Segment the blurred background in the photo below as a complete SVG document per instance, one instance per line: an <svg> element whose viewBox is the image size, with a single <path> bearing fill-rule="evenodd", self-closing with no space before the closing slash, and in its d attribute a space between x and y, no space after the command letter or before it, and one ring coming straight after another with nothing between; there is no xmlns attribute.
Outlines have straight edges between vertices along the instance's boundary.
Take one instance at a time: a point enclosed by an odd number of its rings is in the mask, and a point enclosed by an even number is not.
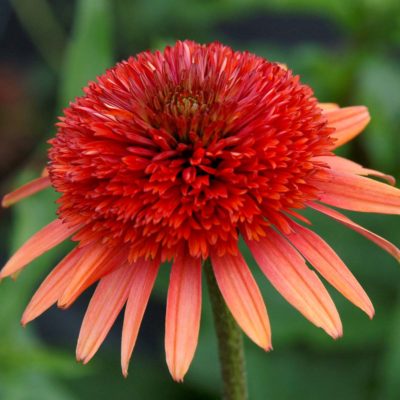
<svg viewBox="0 0 400 400"><path fill-rule="evenodd" d="M179 39L191 39L201 42L218 40L237 49L252 51L270 60L284 62L313 87L320 101L334 101L343 105L366 104L370 109L372 121L366 132L341 151L371 168L382 170L400 179L400 2L396 0L354 0L346 2L334 0L109 0L0 0L0 195L39 175L46 159L46 140L55 134L54 122L68 103L80 94L83 86L117 61L144 50L160 48ZM95 358L86 366L75 363L74 350L81 320L91 294L91 289L67 311L53 309L24 329L18 324L23 309L47 272L68 249L66 244L45 255L24 271L16 282L6 280L0 284L0 400L147 399L215 399L219 397L219 366L209 303L205 292L199 348L184 384L174 384L167 371L163 346L165 300L169 268L162 268L144 320L132 360L128 380L122 377L119 365L121 320L115 327ZM273 332L274 351L267 354L245 339L248 373L251 399L344 399L400 399L400 266L380 249L362 237L324 218L311 217L317 229L343 258L370 295L377 311L373 322L331 289L344 323L344 337L336 342L310 324L285 302L253 267L268 306ZM3 264L9 255L32 234L54 218L56 194L48 190L10 209L0 211L0 260ZM399 219L391 216L357 215L356 221L398 244L400 237Z"/></svg>

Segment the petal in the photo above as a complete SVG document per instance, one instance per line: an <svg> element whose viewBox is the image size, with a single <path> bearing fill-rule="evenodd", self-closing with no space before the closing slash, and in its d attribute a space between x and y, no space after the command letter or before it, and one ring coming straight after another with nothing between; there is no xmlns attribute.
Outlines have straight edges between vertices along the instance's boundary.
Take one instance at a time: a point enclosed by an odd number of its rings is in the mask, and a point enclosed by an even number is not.
<svg viewBox="0 0 400 400"><path fill-rule="evenodd" d="M69 227L59 219L56 219L35 234L22 245L10 259L3 268L0 273L0 279L12 275L24 267L38 257L64 241L80 228L78 225L72 228Z"/></svg>
<svg viewBox="0 0 400 400"><path fill-rule="evenodd" d="M363 212L372 212L386 214L400 214L400 190L392 186L364 177L331 170L330 173L330 180L318 182L318 188L325 192L320 195L320 201L330 205L349 210Z"/></svg>
<svg viewBox="0 0 400 400"><path fill-rule="evenodd" d="M131 266L134 269L132 279L128 300L126 305L124 319L122 335L121 354L121 364L124 377L128 376L128 368L131 355L137 339L138 333L143 317L159 268L159 262L149 261L138 261Z"/></svg>
<svg viewBox="0 0 400 400"><path fill-rule="evenodd" d="M334 219L343 224L349 228L359 233L367 238L386 251L393 256L396 260L400 262L400 250L394 245L387 240L372 232L354 222L346 216L342 214L337 211L317 203L309 203L308 206Z"/></svg>
<svg viewBox="0 0 400 400"><path fill-rule="evenodd" d="M42 283L39 288L35 293L23 314L21 321L22 325L25 325L40 315L57 302L58 298L64 291L72 277L75 270L75 266L78 261L88 249L76 247L56 266Z"/></svg>
<svg viewBox="0 0 400 400"><path fill-rule="evenodd" d="M228 253L223 256L219 256L214 251L211 255L211 260L213 269L218 286L227 305L233 316L238 324L249 337L258 345L266 350L271 350L271 333L269 321L265 305L258 287L240 251L236 257Z"/></svg>
<svg viewBox="0 0 400 400"><path fill-rule="evenodd" d="M337 139L333 147L336 148L346 143L363 131L370 121L370 116L368 110L365 106L351 106L353 107L337 108L333 108L325 110L324 114L327 118L329 127L333 127L337 130L330 136Z"/></svg>
<svg viewBox="0 0 400 400"><path fill-rule="evenodd" d="M124 249L119 251L108 247L102 244L98 245L91 245L89 250L81 257L76 266L74 275L58 300L58 307L63 308L68 308L77 298L85 290L94 283L112 271L122 266L125 262L127 258L127 253Z"/></svg>
<svg viewBox="0 0 400 400"><path fill-rule="evenodd" d="M364 311L371 319L374 314L374 308L369 298L361 286L340 258L330 246L319 236L314 232L292 221L290 224L293 230L291 234L287 235L287 238L327 281L353 303Z"/></svg>
<svg viewBox="0 0 400 400"><path fill-rule="evenodd" d="M35 179L20 187L12 192L5 195L2 201L2 207L9 207L14 204L25 198L30 196L52 185L48 176L44 176L39 178Z"/></svg>
<svg viewBox="0 0 400 400"><path fill-rule="evenodd" d="M176 257L172 266L167 300L166 317L165 345L167 365L174 380L181 382L189 367L194 355L197 346L200 323L201 311L201 262L200 258L194 258L186 254L181 254Z"/></svg>
<svg viewBox="0 0 400 400"><path fill-rule="evenodd" d="M85 364L93 357L104 340L115 321L126 301L130 290L135 269L129 263L120 268L101 279L91 299L82 324L79 335L76 353L77 360L81 361Z"/></svg>
<svg viewBox="0 0 400 400"><path fill-rule="evenodd" d="M286 300L296 308L308 319L317 326L322 328L330 335L334 338L336 338L342 335L342 325L336 307L322 283L314 272L309 269L301 256L285 239L272 229L267 232L266 236L257 242L248 240L246 242L261 269L272 284L282 295Z"/></svg>
<svg viewBox="0 0 400 400"><path fill-rule="evenodd" d="M395 178L390 175L388 175L376 170L365 168L359 164L345 158L338 156L319 156L314 158L313 157L313 161L320 161L328 164L331 169L335 171L352 174L366 176L370 175L386 180L390 185L395 186Z"/></svg>
<svg viewBox="0 0 400 400"><path fill-rule="evenodd" d="M335 103L320 103L319 102L318 107L324 111L328 111L338 109L339 107L339 105Z"/></svg>

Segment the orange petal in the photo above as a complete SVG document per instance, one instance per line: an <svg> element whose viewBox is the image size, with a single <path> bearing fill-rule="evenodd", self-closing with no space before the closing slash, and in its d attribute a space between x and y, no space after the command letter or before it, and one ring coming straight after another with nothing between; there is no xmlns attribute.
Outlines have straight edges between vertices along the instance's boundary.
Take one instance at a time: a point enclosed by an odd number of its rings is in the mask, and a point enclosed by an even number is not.
<svg viewBox="0 0 400 400"><path fill-rule="evenodd" d="M133 272L132 280L128 300L126 305L124 319L122 335L121 354L121 363L123 375L127 378L130 358L135 345L141 323L159 268L159 262L151 261L145 261L141 260L131 265Z"/></svg>
<svg viewBox="0 0 400 400"><path fill-rule="evenodd" d="M325 214L364 236L386 251L393 256L396 260L400 262L400 250L394 245L387 240L372 232L354 222L346 216L342 214L337 211L317 203L309 203L308 206L320 212Z"/></svg>
<svg viewBox="0 0 400 400"><path fill-rule="evenodd" d="M85 290L95 282L110 272L120 267L126 262L127 256L127 251L118 251L101 244L97 245L92 245L89 251L88 251L81 257L76 266L74 275L58 301L58 307L63 308L68 308L77 298Z"/></svg>
<svg viewBox="0 0 400 400"><path fill-rule="evenodd" d="M80 227L76 227L70 228L59 219L56 219L35 234L22 245L10 259L3 268L0 273L0 279L12 275L24 267L39 256L56 246L65 240L78 230Z"/></svg>
<svg viewBox="0 0 400 400"><path fill-rule="evenodd" d="M346 143L362 132L369 122L370 120L370 116L368 110L365 106L351 106L353 107L337 108L333 108L325 110L324 114L327 118L329 127L333 127L337 130L330 136L337 139L333 147L336 148Z"/></svg>
<svg viewBox="0 0 400 400"><path fill-rule="evenodd" d="M41 177L48 177L49 175L49 171L47 167L43 168L43 169L41 173Z"/></svg>
<svg viewBox="0 0 400 400"><path fill-rule="evenodd" d="M353 303L365 312L371 319L374 314L374 308L369 298L361 286L340 258L330 246L319 236L314 232L292 221L290 224L293 230L291 234L287 235L288 239L327 281Z"/></svg>
<svg viewBox="0 0 400 400"><path fill-rule="evenodd" d="M120 268L101 279L91 299L82 324L79 335L76 353L77 360L81 361L85 364L93 357L104 340L115 321L126 301L130 290L135 269L129 263Z"/></svg>
<svg viewBox="0 0 400 400"><path fill-rule="evenodd" d="M320 108L324 111L328 111L338 109L339 107L339 105L335 103L319 103L318 106Z"/></svg>
<svg viewBox="0 0 400 400"><path fill-rule="evenodd" d="M394 186L396 181L394 177L372 169L365 168L359 164L345 158L338 156L321 156L313 158L313 161L320 161L328 164L331 169L335 171L365 176L371 175L385 180L391 185Z"/></svg>
<svg viewBox="0 0 400 400"><path fill-rule="evenodd" d="M334 338L336 338L342 335L342 326L338 313L334 304L324 286L315 273L308 268L300 254L281 236L272 229L269 229L266 236L257 242L248 240L246 242L259 266L271 283L282 295L286 300L296 308L308 319L317 326L322 328L330 335Z"/></svg>
<svg viewBox="0 0 400 400"><path fill-rule="evenodd" d="M85 248L80 248L76 247L56 266L42 283L39 288L35 293L23 314L21 321L22 325L25 325L40 315L53 305L56 302L67 286L75 271L75 265L79 259L88 250Z"/></svg>
<svg viewBox="0 0 400 400"><path fill-rule="evenodd" d="M400 214L400 190L392 186L364 177L331 170L329 181L319 182L318 187L325 192L320 195L320 201L337 207L354 211L367 212L373 212L385 214Z"/></svg>
<svg viewBox="0 0 400 400"><path fill-rule="evenodd" d="M201 262L200 258L193 258L185 253L176 257L172 266L167 300L166 317L165 347L167 364L170 372L174 380L181 381L186 373L193 358L197 346L200 323L201 311Z"/></svg>
<svg viewBox="0 0 400 400"><path fill-rule="evenodd" d="M218 286L227 305L233 316L238 324L249 337L258 345L266 350L271 350L271 333L269 321L265 305L258 287L245 261L240 253L236 256L227 253L223 257L218 256L216 252L212 252L211 258L213 269Z"/></svg>
<svg viewBox="0 0 400 400"><path fill-rule="evenodd" d="M282 63L278 62L275 63L278 65L280 65L278 66L285 70L288 70L288 68L287 64Z"/></svg>
<svg viewBox="0 0 400 400"><path fill-rule="evenodd" d="M2 200L2 207L9 207L14 204L25 198L30 196L52 185L51 184L49 177L45 176L33 180L10 193L4 196Z"/></svg>

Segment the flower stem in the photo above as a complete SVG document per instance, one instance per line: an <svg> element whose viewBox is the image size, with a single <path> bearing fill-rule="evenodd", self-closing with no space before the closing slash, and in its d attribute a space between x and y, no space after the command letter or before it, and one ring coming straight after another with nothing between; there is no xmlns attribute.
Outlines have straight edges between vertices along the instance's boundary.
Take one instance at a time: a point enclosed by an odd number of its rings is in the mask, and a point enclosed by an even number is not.
<svg viewBox="0 0 400 400"><path fill-rule="evenodd" d="M227 307L218 287L211 265L209 258L204 264L204 268L207 280L209 292L213 313L218 343L220 363L223 382L223 396L224 400L247 400L248 396L242 333Z"/></svg>

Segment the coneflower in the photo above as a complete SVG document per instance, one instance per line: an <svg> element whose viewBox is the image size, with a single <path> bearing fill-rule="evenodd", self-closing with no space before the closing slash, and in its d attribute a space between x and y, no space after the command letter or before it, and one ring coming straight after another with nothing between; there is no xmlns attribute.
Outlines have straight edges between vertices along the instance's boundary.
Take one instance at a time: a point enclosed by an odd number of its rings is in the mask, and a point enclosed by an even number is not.
<svg viewBox="0 0 400 400"><path fill-rule="evenodd" d="M340 108L335 104L319 104L310 87L301 83L286 67L246 52L238 52L218 43L203 45L185 40L160 52L143 52L116 65L85 88L83 96L71 103L60 119L56 136L50 142L48 173L5 197L2 205L7 206L50 185L60 194L57 218L37 233L18 250L1 271L1 278L15 274L40 255L72 236L76 246L50 273L31 300L21 320L24 326L55 303L62 308L68 308L86 288L99 281L84 318L77 345L77 358L85 363L94 356L124 305L125 312L122 336L122 371L127 374L129 361L160 264L172 261L167 303L165 343L167 364L174 380L182 380L190 365L197 345L201 312L202 265L208 259L225 303L239 326L257 344L267 351L271 348L271 332L266 308L257 284L238 247L238 240L242 237L263 273L284 298L313 323L335 338L342 336L342 325L333 301L316 273L306 265L306 260L324 278L370 317L374 314L373 306L363 289L333 249L307 226L312 223L297 211L308 208L332 218L365 236L399 260L400 252L394 245L359 225L329 206L355 211L391 214L400 214L400 190L367 176L377 177L394 184L393 178L335 155L333 151L359 134L371 119L364 106Z"/></svg>

